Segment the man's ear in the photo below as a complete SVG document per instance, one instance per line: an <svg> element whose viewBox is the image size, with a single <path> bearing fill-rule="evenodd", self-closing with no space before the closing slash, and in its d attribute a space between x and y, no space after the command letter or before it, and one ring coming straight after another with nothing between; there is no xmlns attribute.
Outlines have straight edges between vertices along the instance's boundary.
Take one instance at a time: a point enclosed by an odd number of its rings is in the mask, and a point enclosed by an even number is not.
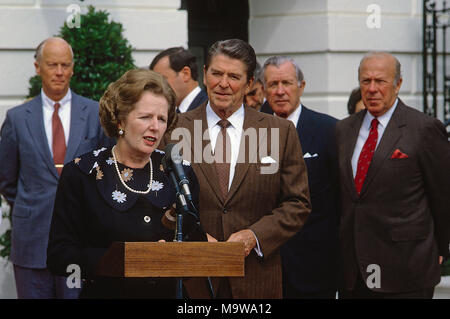
<svg viewBox="0 0 450 319"><path fill-rule="evenodd" d="M207 87L206 82L206 66L204 66L203 69L203 83L205 87Z"/></svg>
<svg viewBox="0 0 450 319"><path fill-rule="evenodd" d="M302 80L299 87L300 92L299 95L302 96L303 94L306 83L305 80Z"/></svg>
<svg viewBox="0 0 450 319"><path fill-rule="evenodd" d="M40 75L40 66L38 62L36 61L34 62L35 70L37 75Z"/></svg>
<svg viewBox="0 0 450 319"><path fill-rule="evenodd" d="M300 84L300 88L304 89L306 84L306 81L304 80L302 80Z"/></svg>
<svg viewBox="0 0 450 319"><path fill-rule="evenodd" d="M184 66L180 71L179 73L181 74L183 82L188 82L191 78L191 70L188 66Z"/></svg>
<svg viewBox="0 0 450 319"><path fill-rule="evenodd" d="M250 91L251 90L254 79L254 76L248 81L247 86L245 90L245 95L247 95Z"/></svg>
<svg viewBox="0 0 450 319"><path fill-rule="evenodd" d="M399 94L400 87L401 89L402 82L402 78L399 78L399 79L395 87L396 96L397 95Z"/></svg>

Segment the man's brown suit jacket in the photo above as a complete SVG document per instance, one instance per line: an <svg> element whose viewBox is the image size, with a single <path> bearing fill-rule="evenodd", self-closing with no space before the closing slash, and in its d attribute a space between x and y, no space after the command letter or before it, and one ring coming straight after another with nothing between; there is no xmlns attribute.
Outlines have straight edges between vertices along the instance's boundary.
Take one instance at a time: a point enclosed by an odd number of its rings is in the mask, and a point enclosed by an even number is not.
<svg viewBox="0 0 450 319"><path fill-rule="evenodd" d="M311 209L310 204L306 167L303 158L300 144L294 125L289 121L258 112L248 107L244 108L245 113L240 151L245 150L245 160L237 163L232 183L227 198L222 198L214 163L206 163L203 154L210 153L209 139L202 140L203 134L208 131L206 116L206 103L192 111L179 115L177 127L164 142L188 141L190 135L190 141L183 151L183 157L190 161L200 186L199 211L201 224L205 231L220 241L226 241L232 233L245 229L250 229L255 233L263 253L264 258L258 258L253 250L245 260L245 278L229 278L233 298L282 298L281 262L278 248L299 230L304 223ZM256 141L245 138L245 133L254 130L258 137ZM278 168L271 174L264 174L270 166ZM190 297L203 297L194 295L190 290ZM178 128L183 128L181 136ZM270 164L272 158L276 163ZM246 140L245 147L242 141ZM272 137L275 142L271 142Z"/></svg>

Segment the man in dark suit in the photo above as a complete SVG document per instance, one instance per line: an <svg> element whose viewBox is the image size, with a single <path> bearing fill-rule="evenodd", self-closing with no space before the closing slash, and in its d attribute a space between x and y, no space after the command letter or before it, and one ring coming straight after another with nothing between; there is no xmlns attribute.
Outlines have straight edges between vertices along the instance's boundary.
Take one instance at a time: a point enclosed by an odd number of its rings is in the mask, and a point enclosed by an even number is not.
<svg viewBox="0 0 450 319"><path fill-rule="evenodd" d="M181 47L173 47L160 52L153 60L150 65L149 69L159 73L165 77L176 94L176 100L177 112L183 113L194 109L207 101L208 97L206 91L200 88L198 81L198 74L196 58L191 52Z"/></svg>
<svg viewBox="0 0 450 319"><path fill-rule="evenodd" d="M337 120L331 116L313 111L303 105L300 100L306 84L302 71L291 57L273 56L266 60L263 66L263 80L266 98L271 108L267 113L273 114L291 121L296 125L303 153L297 154L304 158L307 168L312 210L303 228L281 247L281 253L283 269L283 298L335 298L337 289L338 249L337 239L338 231L337 176L337 166L334 131Z"/></svg>
<svg viewBox="0 0 450 319"><path fill-rule="evenodd" d="M18 298L77 298L80 289L67 287L66 278L52 276L46 266L46 254L49 232L58 180L63 165L77 156L87 152L108 141L100 126L97 103L74 93L69 88L70 80L73 74L73 54L70 45L61 38L51 38L42 42L37 48L35 66L37 74L41 76L42 84L41 94L29 101L8 111L0 133L0 192L12 207L12 245L10 258L13 264Z"/></svg>
<svg viewBox="0 0 450 319"><path fill-rule="evenodd" d="M243 40L232 39L216 42L209 49L204 70L204 82L209 95L209 102L192 111L180 115L177 126L169 138L173 142L180 141L185 159L191 162L200 186L199 210L201 223L211 241L244 242L246 258L244 278L225 278L212 281L219 298L282 298L281 264L279 247L299 230L304 223L310 211L310 206L305 163L299 155L301 149L294 126L291 122L261 113L243 104L244 96L251 86L256 59L253 48ZM201 297L195 291L189 297ZM226 153L226 161L220 156Z"/></svg>
<svg viewBox="0 0 450 319"><path fill-rule="evenodd" d="M432 298L435 286L440 282L440 264L443 258L449 256L450 216L450 146L442 123L404 104L397 96L402 83L400 62L391 54L380 52L372 52L363 57L360 63L358 75L362 98L366 109L339 122L336 130L338 153L342 210L340 226L341 265L343 273L341 298Z"/></svg>

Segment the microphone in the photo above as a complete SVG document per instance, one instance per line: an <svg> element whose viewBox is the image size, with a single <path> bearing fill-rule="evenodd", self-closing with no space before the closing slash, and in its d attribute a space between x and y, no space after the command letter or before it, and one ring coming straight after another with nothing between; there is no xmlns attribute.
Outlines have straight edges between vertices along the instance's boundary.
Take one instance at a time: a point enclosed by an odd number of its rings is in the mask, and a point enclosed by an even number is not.
<svg viewBox="0 0 450 319"><path fill-rule="evenodd" d="M164 171L167 172L171 180L173 185L174 185L178 200L181 205L181 207L187 207L187 205L184 194L181 193L178 182L177 178L173 169L173 164L167 152L164 157L162 159L162 163Z"/></svg>
<svg viewBox="0 0 450 319"><path fill-rule="evenodd" d="M181 213L190 216L190 221L186 228L187 236L198 241L207 241L206 234L200 225L198 212L194 204L189 188L189 181L184 172L182 165L182 161L183 161L178 148L175 144L168 144L165 149L165 154L162 160L163 169L167 174L171 181L175 189L177 200L177 214L174 208L169 209L169 211L166 211L162 218L163 225L168 228L177 227L176 237L176 241L182 241L182 229L184 227L179 225L183 223L181 217Z"/></svg>
<svg viewBox="0 0 450 319"><path fill-rule="evenodd" d="M165 152L165 156L164 156L166 164L172 168L175 174L176 179L183 193L190 203L192 201L192 197L189 186L189 181L184 172L182 164L183 160L180 154L179 147L175 144L171 143L166 145Z"/></svg>

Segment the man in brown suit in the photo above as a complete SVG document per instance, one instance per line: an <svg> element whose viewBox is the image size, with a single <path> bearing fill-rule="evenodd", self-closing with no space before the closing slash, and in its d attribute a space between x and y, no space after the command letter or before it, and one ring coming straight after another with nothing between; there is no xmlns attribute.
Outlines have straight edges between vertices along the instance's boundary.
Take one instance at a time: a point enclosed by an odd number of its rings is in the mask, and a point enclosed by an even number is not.
<svg viewBox="0 0 450 319"><path fill-rule="evenodd" d="M432 298L435 286L440 282L440 262L449 255L450 218L450 148L445 129L441 122L407 106L397 97L402 81L399 61L389 53L374 52L366 55L361 61L359 69L359 79L362 98L366 109L339 122L336 129L341 190L342 214L340 232L340 240L343 276L343 289L340 294L340 298Z"/></svg>
<svg viewBox="0 0 450 319"><path fill-rule="evenodd" d="M245 249L245 277L212 280L218 298L282 298L281 265L279 247L299 230L304 223L311 209L310 204L306 169L300 145L294 125L289 121L261 113L243 104L244 96L251 87L256 60L253 48L242 40L232 39L217 42L209 49L204 70L204 81L210 101L192 111L180 115L177 127L170 136L170 142L181 142L184 158L190 161L200 184L199 210L201 223L211 241L243 242ZM220 160L225 145L226 161ZM190 297L204 297L191 292ZM223 127L218 125L226 120Z"/></svg>

